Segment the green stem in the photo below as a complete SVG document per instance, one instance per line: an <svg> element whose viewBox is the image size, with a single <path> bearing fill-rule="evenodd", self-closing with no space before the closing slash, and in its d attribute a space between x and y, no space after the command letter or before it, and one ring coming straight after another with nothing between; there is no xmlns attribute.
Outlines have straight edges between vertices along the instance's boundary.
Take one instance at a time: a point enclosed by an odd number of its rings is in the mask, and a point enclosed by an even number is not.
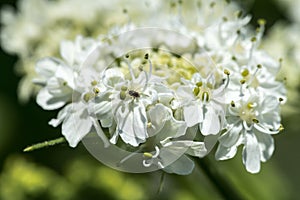
<svg viewBox="0 0 300 200"><path fill-rule="evenodd" d="M196 164L201 168L204 173L215 187L224 198L225 199L232 200L232 199L236 200L240 200L244 199L241 195L231 183L228 178L227 178L215 167L209 159L210 158L204 158L200 159L198 158L194 158Z"/></svg>
<svg viewBox="0 0 300 200"><path fill-rule="evenodd" d="M59 138L43 142L35 144L25 148L23 151L24 152L28 152L43 148L56 145L58 144L65 143L66 141L64 137L59 137Z"/></svg>

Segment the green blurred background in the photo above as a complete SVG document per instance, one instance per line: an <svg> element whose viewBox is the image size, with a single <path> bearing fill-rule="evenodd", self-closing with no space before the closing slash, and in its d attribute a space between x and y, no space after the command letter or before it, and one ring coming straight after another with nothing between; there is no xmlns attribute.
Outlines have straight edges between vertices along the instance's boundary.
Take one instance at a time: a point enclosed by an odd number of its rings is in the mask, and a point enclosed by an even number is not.
<svg viewBox="0 0 300 200"><path fill-rule="evenodd" d="M106 167L90 156L81 143L77 148L73 149L64 144L23 154L22 149L31 144L60 137L60 129L48 126L48 121L56 115L56 111L44 111L32 100L23 106L18 102L17 89L20 78L16 74L13 67L18 58L7 54L1 49L0 59L1 63L0 74L0 199L8 200L29 199L163 199L223 199L200 168L196 167L193 173L188 176L166 175L163 190L157 194L162 173L158 172L146 174L126 174ZM283 121L285 129L281 134L275 136L276 150L270 161L263 165L260 173L256 175L247 173L242 163L240 155L232 160L219 162L211 161L215 166L228 180L228 184L232 184L242 195L244 199L299 199L300 179L300 129L299 124L300 114L300 107L294 115L284 116ZM253 18L254 25L258 18L265 18L267 22L267 31L278 20L288 21L283 9L270 0L245 2L240 0L238 2L247 7ZM15 1L4 0L0 5L7 4L15 5Z"/></svg>

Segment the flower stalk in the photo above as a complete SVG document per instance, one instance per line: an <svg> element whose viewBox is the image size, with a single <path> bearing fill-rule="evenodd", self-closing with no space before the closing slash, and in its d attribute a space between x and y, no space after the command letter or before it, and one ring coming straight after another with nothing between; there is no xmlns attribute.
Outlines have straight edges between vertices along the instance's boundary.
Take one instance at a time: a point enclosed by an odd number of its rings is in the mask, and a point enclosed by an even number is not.
<svg viewBox="0 0 300 200"><path fill-rule="evenodd" d="M59 138L47 141L46 141L39 143L26 147L23 151L24 152L29 152L40 149L47 147L54 146L62 143L66 143L66 139L63 137L59 137Z"/></svg>
<svg viewBox="0 0 300 200"><path fill-rule="evenodd" d="M206 158L198 159L194 159L195 163L204 173L216 189L223 197L224 199L232 200L230 199L240 200L244 199L241 195L233 186L229 181L213 164L208 157L204 157Z"/></svg>

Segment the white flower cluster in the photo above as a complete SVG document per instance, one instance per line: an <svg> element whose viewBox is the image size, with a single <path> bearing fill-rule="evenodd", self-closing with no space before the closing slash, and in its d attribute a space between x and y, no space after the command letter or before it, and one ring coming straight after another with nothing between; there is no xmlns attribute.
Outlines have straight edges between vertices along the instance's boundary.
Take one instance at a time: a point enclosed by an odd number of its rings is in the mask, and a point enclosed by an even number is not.
<svg viewBox="0 0 300 200"><path fill-rule="evenodd" d="M90 133L97 133L105 148L116 146L131 152L141 152L142 160L141 164L145 169L155 166L170 173L187 174L192 171L194 164L186 155L205 157L218 141L215 157L218 161L233 158L239 146L243 146L243 162L248 172L257 173L260 169L260 161L264 162L270 158L274 150L273 135L284 129L280 123L280 104L285 102L285 86L275 79L281 64L259 48L264 28L264 21L260 20L256 33L247 26L251 18L240 12L232 11L235 6L222 2L211 1L187 3L183 1L172 1L170 8L177 11L173 14L163 14L151 15L151 20L140 19L135 22L133 17L123 26L117 26L95 39L78 36L74 42L65 40L60 43L60 54L62 59L51 57L40 60L35 67L38 77L33 80L42 87L37 96L37 103L45 110L61 109L56 119L52 119L49 124L55 127L62 123L62 133L73 148ZM155 9L168 7L166 3L158 2L147 7L147 13L155 13ZM120 165L130 161L130 155L118 160ZM184 5L193 8L195 13L185 13ZM153 26L158 28L147 28Z"/></svg>

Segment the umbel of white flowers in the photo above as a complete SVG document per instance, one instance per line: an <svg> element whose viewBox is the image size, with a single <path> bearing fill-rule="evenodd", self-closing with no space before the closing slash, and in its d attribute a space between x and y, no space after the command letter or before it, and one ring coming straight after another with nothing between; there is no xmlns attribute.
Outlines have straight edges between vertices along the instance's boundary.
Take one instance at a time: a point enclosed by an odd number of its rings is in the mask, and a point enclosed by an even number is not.
<svg viewBox="0 0 300 200"><path fill-rule="evenodd" d="M44 58L37 62L36 69L38 77L33 81L42 86L37 96L37 103L45 110L60 109L57 117L48 123L55 127L62 123L62 132L71 147L75 147L88 133L95 132L101 139L105 147L115 145L121 148L142 152L144 168L148 168L154 165L170 173L190 174L194 165L187 155L202 158L209 153L215 144L217 144L216 159L221 160L229 159L235 156L238 146L242 145L243 162L248 172L255 173L260 172L260 163L268 160L274 152L274 143L272 135L283 129L280 123L280 105L285 102L285 89L283 84L275 79L281 63L273 59L263 50L258 49L264 28L264 21L260 19L257 31L253 34L246 26L251 18L238 13L218 18L201 31L190 28L182 22L182 16L162 25L160 29L140 29L132 23L114 29L96 39L78 36L75 41L62 41L60 50L61 58ZM175 153L179 151L183 152L176 161L168 164L166 151ZM177 32L161 29L166 27L171 28ZM119 162L130 160L130 155ZM184 35L189 40L184 40L180 35Z"/></svg>

